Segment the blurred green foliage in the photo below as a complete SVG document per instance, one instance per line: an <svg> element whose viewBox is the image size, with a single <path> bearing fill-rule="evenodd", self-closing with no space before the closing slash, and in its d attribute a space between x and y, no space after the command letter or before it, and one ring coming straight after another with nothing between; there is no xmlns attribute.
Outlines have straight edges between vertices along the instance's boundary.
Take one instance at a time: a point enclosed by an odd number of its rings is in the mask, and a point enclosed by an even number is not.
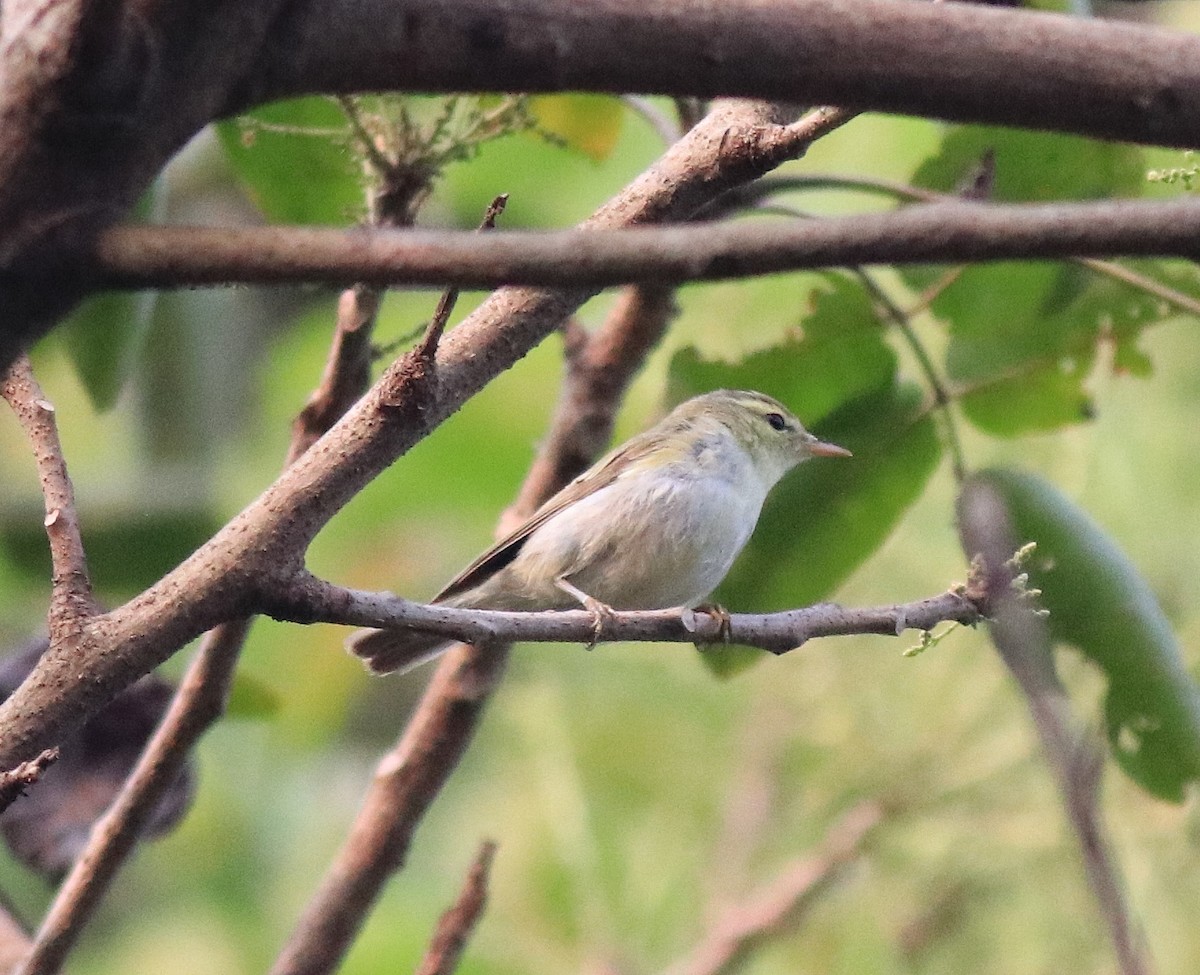
<svg viewBox="0 0 1200 975"><path fill-rule="evenodd" d="M462 972L532 973L605 968L652 971L682 956L718 914L806 852L851 803L879 796L891 810L866 859L796 930L751 959L749 972L1108 971L1109 953L1022 704L982 632L961 631L912 661L899 653L911 642L869 637L819 643L716 681L702 657L680 646L522 647L470 753L420 831L408 866L389 887L344 970L365 975L414 965L483 836L500 840L490 905ZM999 465L1037 474L1058 487L1022 528L1080 571L1066 590L1043 583L1057 638L1085 650L1058 663L1079 712L1098 727L1129 726L1122 699L1169 665L1172 688L1187 688L1200 646L1200 353L1193 319L1160 295L1076 265L1008 264L967 269L949 282L943 268L878 275L952 395L949 412L939 409L918 352L849 274L805 274L683 288L680 319L631 390L618 435L641 429L672 401L715 385L756 387L781 397L823 436L854 449L854 460L806 465L776 491L753 543L717 596L732 610L781 609L831 597L850 604L898 602L938 592L967 573L952 524L955 481L945 457L952 429L970 470ZM248 647L235 709L257 720L225 723L203 742L198 804L177 834L145 850L123 878L76 958L75 971L259 972L268 965L343 836L379 751L397 735L420 692L423 675L372 681L341 650L340 630L258 622ZM170 295L144 326L128 300L103 303L89 338L51 336L35 363L60 420L102 597L116 604L180 558L270 483L284 454L290 421L321 374L335 295L243 292ZM555 338L526 357L362 493L314 543L309 566L340 583L426 597L482 548L520 481L556 400L562 345ZM470 162L449 167L418 218L422 224L472 227L496 192L512 193L504 226L564 226L582 217L640 171L662 150L651 127L611 98L534 99L541 123L570 146L524 131L484 145ZM1174 166L1176 156L1007 131L944 129L929 122L864 116L820 143L793 171L862 175L949 189L995 148L997 197L1016 200L1169 193L1142 179L1143 168ZM347 222L363 211L357 164L338 141L234 124L190 147L165 177L165 220L255 219L254 200L275 219ZM1200 967L1200 824L1193 801L1171 806L1115 775L1104 793L1136 911L1163 972ZM0 634L12 642L41 626L47 598L36 479L15 424L0 422ZM437 295L405 290L389 295L377 331L381 343L408 333L432 311ZM1083 631L1092 605L1116 589L1134 593L1142 611L1101 634ZM1155 793L1183 799L1178 763L1142 767L1114 736L1120 762ZM4 862L0 885L32 919L48 899L41 884ZM1196 297L1195 269L1176 262L1128 262L1130 269ZM858 212L878 199L831 189L794 198L816 213ZM341 125L333 104L321 101L306 125ZM579 313L594 328L611 299L601 296ZM456 320L481 296L463 295Z"/></svg>

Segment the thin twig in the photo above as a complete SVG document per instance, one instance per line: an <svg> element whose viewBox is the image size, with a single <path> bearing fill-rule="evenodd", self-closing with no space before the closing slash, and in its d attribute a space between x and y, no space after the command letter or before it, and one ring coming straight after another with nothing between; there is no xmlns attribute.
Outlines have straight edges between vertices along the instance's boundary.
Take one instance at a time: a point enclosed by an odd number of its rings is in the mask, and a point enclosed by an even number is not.
<svg viewBox="0 0 1200 975"><path fill-rule="evenodd" d="M667 968L664 975L725 975L736 970L758 948L797 924L800 919L860 855L870 835L883 819L883 810L876 802L865 802L853 808L829 830L816 853L796 860L782 870L774 880L749 897L745 903L730 907L709 929L704 938L683 958Z"/></svg>
<svg viewBox="0 0 1200 975"><path fill-rule="evenodd" d="M810 174L767 177L735 192L740 200L747 202L757 201L775 193L793 190L850 189L881 194L910 202L933 203L963 199L962 195L939 192L901 182L872 177ZM1066 258L1097 273L1127 284L1163 300L1189 314L1200 315L1200 300L1153 278L1113 261L1084 257ZM933 299L924 297L907 312L910 316L925 308ZM932 290L934 295L939 294L952 282L936 282ZM956 277L962 273L962 267L952 269L947 273Z"/></svg>
<svg viewBox="0 0 1200 975"><path fill-rule="evenodd" d="M23 355L15 360L0 383L0 393L16 414L33 450L45 505L45 525L51 555L53 588L49 613L49 627L52 640L57 644L99 611L92 589L74 494L57 429L53 404L47 399L34 375L28 357Z"/></svg>
<svg viewBox="0 0 1200 975"><path fill-rule="evenodd" d="M950 451L954 476L960 484L966 476L965 456L953 411L953 399L922 341L913 326L908 314L898 306L872 276L861 268L856 267L851 270L871 296L886 318L890 320L900 332L913 355L926 381L934 392L935 402L942 420L947 445Z"/></svg>
<svg viewBox="0 0 1200 975"><path fill-rule="evenodd" d="M414 975L451 975L457 966L468 940L486 905L490 869L496 850L496 843L486 840L480 847L456 901L440 918L431 943Z"/></svg>
<svg viewBox="0 0 1200 975"><path fill-rule="evenodd" d="M959 527L964 551L970 560L982 559L978 582L984 587L990 608L989 632L1000 655L1025 696L1042 749L1061 796L1069 822L1078 841L1087 879L1112 943L1121 975L1147 975L1152 969L1124 894L1120 873L1099 807L1099 785L1104 762L1097 746L1080 731L1068 697L1055 671L1052 645L1043 622L1011 587L1014 571L1008 561L1018 545L1003 499L987 482L971 480L964 485L959 498Z"/></svg>
<svg viewBox="0 0 1200 975"><path fill-rule="evenodd" d="M25 788L36 783L46 769L58 759L60 751L56 748L44 750L37 758L22 763L13 769L0 772L0 813L24 794Z"/></svg>
<svg viewBox="0 0 1200 975"><path fill-rule="evenodd" d="M648 98L642 96L628 95L621 95L621 101L647 122L664 144L669 145L676 141L687 129Z"/></svg>
<svg viewBox="0 0 1200 975"><path fill-rule="evenodd" d="M450 316L457 302L460 292L458 287L452 286L443 292L417 351L418 356L429 361L433 360ZM486 209L481 223L478 228L478 233L494 229L496 220L503 212L508 202L508 194L500 194L493 199Z"/></svg>
<svg viewBox="0 0 1200 975"><path fill-rule="evenodd" d="M1115 201L1024 204L941 203L768 226L733 222L688 226L496 232L485 241L460 231L341 230L310 227L116 227L97 242L104 286L113 289L175 288L207 285L369 282L379 284L491 286L514 284L590 288L637 282L674 283L729 279L854 264L911 264L1145 256L1195 257L1200 251L1200 201L1186 199L1167 201Z"/></svg>
<svg viewBox="0 0 1200 975"><path fill-rule="evenodd" d="M987 608L979 594L962 585L940 595L903 604L874 607L849 608L830 603L766 614L729 614L728 619L700 611L673 609L646 611L612 611L597 635L594 615L585 610L529 612L464 609L437 604L419 604L388 593L360 591L336 586L310 576L272 605L271 615L278 619L375 627L409 627L448 638L488 642L578 642L656 641L703 645L731 642L758 647L778 655L800 648L809 640L820 637L871 634L898 636L907 629L928 630L948 620L972 626L984 617Z"/></svg>

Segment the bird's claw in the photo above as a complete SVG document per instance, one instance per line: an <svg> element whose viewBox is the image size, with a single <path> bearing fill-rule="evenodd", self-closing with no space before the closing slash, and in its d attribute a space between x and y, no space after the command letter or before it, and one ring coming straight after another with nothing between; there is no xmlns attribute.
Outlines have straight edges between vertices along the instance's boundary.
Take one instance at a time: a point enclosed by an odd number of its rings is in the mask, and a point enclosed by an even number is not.
<svg viewBox="0 0 1200 975"><path fill-rule="evenodd" d="M732 632L732 622L730 613L723 606L713 603L706 603L693 608L692 613L702 613L716 620L718 628L717 635L720 642L727 643L731 642Z"/></svg>

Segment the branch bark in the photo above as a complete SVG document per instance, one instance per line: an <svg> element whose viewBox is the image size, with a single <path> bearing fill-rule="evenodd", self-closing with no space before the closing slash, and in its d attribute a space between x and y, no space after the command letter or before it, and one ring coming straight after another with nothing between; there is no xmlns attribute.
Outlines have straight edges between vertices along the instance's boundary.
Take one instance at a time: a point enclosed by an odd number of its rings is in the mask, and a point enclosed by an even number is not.
<svg viewBox="0 0 1200 975"><path fill-rule="evenodd" d="M16 414L32 447L39 475L46 513L44 523L50 546L53 586L48 620L50 633L55 639L68 640L99 608L93 596L73 489L58 434L54 406L45 396L26 356L20 356L10 367L0 383L0 393Z"/></svg>
<svg viewBox="0 0 1200 975"><path fill-rule="evenodd" d="M114 288L183 287L218 284L341 283L359 279L382 284L489 286L519 284L596 289L631 282L676 284L687 281L716 280L838 266L1126 256L1199 256L1200 201L1183 198L1169 201L1064 203L1023 205L956 202L918 204L883 213L783 222L731 222L675 227L595 228L552 232L498 231L484 236L454 231L378 231L302 228L120 227L106 233L98 248L106 285Z"/></svg>
<svg viewBox="0 0 1200 975"><path fill-rule="evenodd" d="M416 975L453 975L471 934L481 916L486 904L488 879L497 844L485 840L476 856L455 904L440 917L431 945L416 970Z"/></svg>
<svg viewBox="0 0 1200 975"><path fill-rule="evenodd" d="M813 638L857 634L900 635L907 629L929 631L942 622L952 621L971 626L981 621L986 609L982 596L964 587L914 602L867 608L847 608L831 603L767 614L728 614L728 618L693 610L611 611L597 635L595 617L586 610L515 612L450 608L439 604L418 604L390 594L344 589L311 578L297 582L289 596L272 603L270 612L276 619L376 627L410 626L426 632L477 643L515 642L573 642L586 644L621 641L657 641L703 645L729 642L761 648L777 655L791 652Z"/></svg>
<svg viewBox="0 0 1200 975"><path fill-rule="evenodd" d="M634 0L513 0L501 8L486 0L358 0L350 17L343 0L224 0L200 6L176 3L5 4L0 43L0 304L6 312L0 336L0 367L96 284L88 258L97 234L124 214L171 156L210 120L266 100L314 91L417 90L602 90L761 97L1070 131L1097 137L1190 147L1200 143L1200 38L1137 26L959 4L916 4L899 0L800 0L785 5L758 0L677 0L650 5Z"/></svg>
<svg viewBox="0 0 1200 975"><path fill-rule="evenodd" d="M796 0L785 4L759 0L662 0L652 5L633 0L509 0L501 9L489 0L361 0L352 18L336 0L310 3L273 38L260 65L231 107L303 92L373 90L581 90L748 97L813 104L826 103L939 118L1068 130L1101 138L1156 142L1186 148L1200 144L1200 38L1135 25L965 4L915 4L893 0Z"/></svg>

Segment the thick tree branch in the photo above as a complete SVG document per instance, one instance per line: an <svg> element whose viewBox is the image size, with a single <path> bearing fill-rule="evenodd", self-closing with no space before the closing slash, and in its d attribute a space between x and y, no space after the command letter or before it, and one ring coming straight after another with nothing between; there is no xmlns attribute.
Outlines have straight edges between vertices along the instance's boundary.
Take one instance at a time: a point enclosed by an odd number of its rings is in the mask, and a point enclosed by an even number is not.
<svg viewBox="0 0 1200 975"><path fill-rule="evenodd" d="M699 280L716 280L836 266L1127 256L1199 256L1200 252L1200 200L1183 198L1171 201L1067 203L1018 205L959 202L919 204L884 213L770 223L738 221L694 226L544 232L500 231L485 236L451 231L393 232L298 228L121 227L106 233L99 250L107 285L118 288L175 287L230 283L263 284L307 281L340 284L355 278L378 283L487 287L512 283L594 288L632 282L671 284Z"/></svg>
<svg viewBox="0 0 1200 975"><path fill-rule="evenodd" d="M1157 142L1185 148L1200 144L1200 39L1135 25L962 4L915 4L898 0L793 0L787 4L760 0L664 0L650 5L636 0L510 0L500 8L490 0L360 0L352 18L337 0L309 3L274 35L262 63L232 106L303 92L401 89L535 91L570 89L708 96L736 96L839 105L948 119L1068 130L1102 138Z"/></svg>
<svg viewBox="0 0 1200 975"><path fill-rule="evenodd" d="M50 546L53 585L49 615L49 631L54 640L68 640L99 608L94 600L73 489L58 434L53 404L47 399L34 375L28 358L22 355L9 368L0 385L0 392L18 417L33 450L41 484L46 514L44 523Z"/></svg>
<svg viewBox="0 0 1200 975"><path fill-rule="evenodd" d="M568 642L659 641L703 645L730 642L757 647L779 655L799 648L812 638L858 634L901 635L906 629L931 630L941 622L952 621L975 626L984 616L983 598L964 587L911 603L867 608L847 608L830 603L769 614L730 614L727 621L707 612L676 609L614 612L606 617L597 637L594 616L586 611L508 612L451 608L440 604L418 604L387 593L366 592L333 586L311 578L297 583L290 594L292 610L284 599L270 604L269 614L279 619L307 622L325 622L374 627L408 626L431 633L478 643L513 642Z"/></svg>

